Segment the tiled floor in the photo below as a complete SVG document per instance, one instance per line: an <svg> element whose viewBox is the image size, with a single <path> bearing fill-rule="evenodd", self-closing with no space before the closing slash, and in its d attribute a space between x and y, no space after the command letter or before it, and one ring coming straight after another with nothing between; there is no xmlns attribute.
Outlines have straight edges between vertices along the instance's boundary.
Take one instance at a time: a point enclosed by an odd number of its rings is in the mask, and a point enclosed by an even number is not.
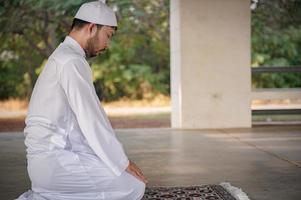
<svg viewBox="0 0 301 200"><path fill-rule="evenodd" d="M301 126L273 126L269 127L256 127L249 129L192 130L158 129L124 129L116 130L118 137L123 144L129 158L141 168L149 181L148 186L182 186L206 184L217 184L221 182L229 182L234 186L242 188L252 200L296 200L301 199ZM0 133L0 200L13 199L28 189L30 185L26 170L24 138L23 133Z"/></svg>

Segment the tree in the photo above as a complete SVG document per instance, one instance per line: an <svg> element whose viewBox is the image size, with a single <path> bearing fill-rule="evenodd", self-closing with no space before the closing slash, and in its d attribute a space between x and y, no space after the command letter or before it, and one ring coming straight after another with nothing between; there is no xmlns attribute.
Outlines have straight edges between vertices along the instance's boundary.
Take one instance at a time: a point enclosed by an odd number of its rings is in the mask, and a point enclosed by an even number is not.
<svg viewBox="0 0 301 200"><path fill-rule="evenodd" d="M260 0L257 9L252 11L252 67L267 66L301 66L301 0ZM253 75L253 87L267 88L296 87L301 87L301 74L293 73L283 73L279 74L269 74Z"/></svg>
<svg viewBox="0 0 301 200"><path fill-rule="evenodd" d="M12 0L10 1L3 1L0 10L0 22L1 30L0 34L1 42L0 46L1 54L1 74L2 76L9 71L12 73L18 72L21 77L15 78L7 82L15 81L15 86L6 96L2 88L6 88L5 82L1 87L1 98L8 98L12 92L16 93L12 96L29 97L40 68L43 62L53 51L57 45L59 40L66 34L70 26L71 17L75 10L84 1L71 1L29 0L25 1L21 0ZM5 55L13 55L8 59Z"/></svg>
<svg viewBox="0 0 301 200"><path fill-rule="evenodd" d="M113 40L111 50L101 57L94 60L93 69L95 73L95 87L99 96L106 100L114 100L124 96L132 98L141 98L148 94L162 93L169 94L169 28L168 24L169 8L169 2L164 0L143 1L133 0L111 0L106 3L115 8L119 17L119 26L117 34ZM6 98L10 96L30 97L31 91L38 75L48 57L69 31L73 17L81 4L88 1L82 0L67 0L63 1L55 0L11 0L2 2L0 8L0 25L2 28L0 32L0 48L1 52L0 59L1 69L0 76L3 77L10 73L18 72L19 77L11 76L13 82L3 81L0 92L0 98ZM6 91L9 87L10 92ZM7 57L8 54L13 56Z"/></svg>
<svg viewBox="0 0 301 200"><path fill-rule="evenodd" d="M99 89L103 91L103 100L114 100L125 96L135 99L152 97L155 93L162 93L168 95L170 88L169 80L170 82L169 60L169 2L165 0L143 1L120 1L116 0L108 2L118 9L119 27L117 34L113 40L111 46L110 51L102 57L98 58L92 67L97 72L95 78L97 84L102 85Z"/></svg>

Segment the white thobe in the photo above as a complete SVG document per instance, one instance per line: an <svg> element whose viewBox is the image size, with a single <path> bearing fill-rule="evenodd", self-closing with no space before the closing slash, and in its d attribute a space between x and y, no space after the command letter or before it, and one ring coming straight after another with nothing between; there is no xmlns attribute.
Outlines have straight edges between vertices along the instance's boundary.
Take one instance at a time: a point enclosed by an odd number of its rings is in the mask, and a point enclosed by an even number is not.
<svg viewBox="0 0 301 200"><path fill-rule="evenodd" d="M24 130L27 159L27 168L31 183L31 189L21 195L18 200L31 199L64 200L96 200L105 199L112 200L116 199L132 200L141 199L145 190L145 184L132 175L125 171L129 162L122 145L118 140L96 94L93 81L91 68L85 58L85 52L73 37L67 36L49 58L37 80L31 96L27 115L25 120L26 126Z"/></svg>

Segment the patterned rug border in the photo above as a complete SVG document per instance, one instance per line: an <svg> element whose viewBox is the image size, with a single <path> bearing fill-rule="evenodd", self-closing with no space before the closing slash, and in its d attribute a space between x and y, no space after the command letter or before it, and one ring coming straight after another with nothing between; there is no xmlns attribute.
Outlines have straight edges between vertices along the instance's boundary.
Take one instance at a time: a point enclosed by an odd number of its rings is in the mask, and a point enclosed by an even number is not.
<svg viewBox="0 0 301 200"><path fill-rule="evenodd" d="M193 199L204 199L215 200L213 199L222 200L250 200L247 195L247 194L243 192L241 188L238 188L233 186L228 182L222 182L219 184L202 184L188 185L182 186L176 185L162 186L164 185L148 186L146 188L146 194L147 194L143 199L167 199L165 200L174 199L179 199L184 200ZM207 189L209 188L213 190L212 193L217 196L210 197L210 196L201 197L195 198L197 197L191 197L186 196L178 197L179 196L172 198L173 197L168 197L168 193L172 194L176 193L183 194L181 190L193 189L191 190L192 192L194 188L197 192L197 188L200 189ZM159 197L153 197L151 196L153 191L161 193L159 192L165 193L163 198L161 196ZM167 190L172 190L169 192L165 190ZM156 195L157 196L159 195L155 193Z"/></svg>
<svg viewBox="0 0 301 200"><path fill-rule="evenodd" d="M191 185L177 186L179 185L171 186L147 186L148 188L152 187L156 188L160 187L161 188L168 188L183 187L192 187L207 186L211 186L220 185L218 184L202 184L198 185Z"/></svg>

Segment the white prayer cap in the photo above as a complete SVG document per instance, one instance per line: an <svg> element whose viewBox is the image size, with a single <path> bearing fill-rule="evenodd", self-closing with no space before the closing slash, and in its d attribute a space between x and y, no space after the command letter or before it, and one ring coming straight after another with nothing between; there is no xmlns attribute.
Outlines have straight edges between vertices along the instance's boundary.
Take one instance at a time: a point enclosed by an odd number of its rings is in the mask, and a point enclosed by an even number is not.
<svg viewBox="0 0 301 200"><path fill-rule="evenodd" d="M113 26L117 27L117 21L116 16L113 10L106 5L104 0L103 1L99 0L100 1L95 1L82 4L75 16L74 18L101 25Z"/></svg>

